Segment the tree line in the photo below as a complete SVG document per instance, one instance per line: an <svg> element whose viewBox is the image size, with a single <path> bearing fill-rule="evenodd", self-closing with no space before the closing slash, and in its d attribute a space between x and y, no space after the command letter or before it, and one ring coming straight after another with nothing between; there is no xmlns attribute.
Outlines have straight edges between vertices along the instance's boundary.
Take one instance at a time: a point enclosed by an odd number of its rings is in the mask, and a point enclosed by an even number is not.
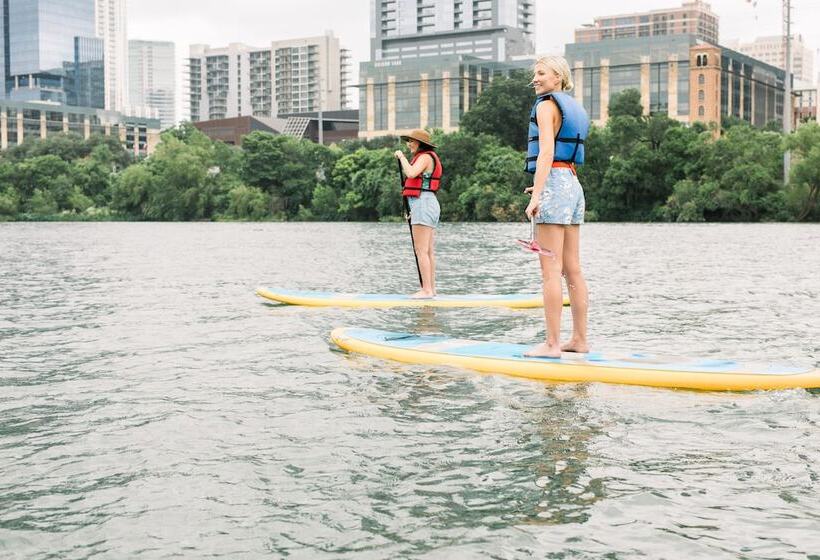
<svg viewBox="0 0 820 560"><path fill-rule="evenodd" d="M241 148L215 142L187 123L164 132L154 155L137 161L114 138L98 136L85 140L69 133L17 145L0 154L0 220L107 219L181 221L188 220L276 220L371 221L400 219L402 210L398 169L392 152L403 147L398 137L348 141L329 147L290 137L254 132L245 137ZM607 126L593 128L587 141L587 162L578 171L587 199L587 218L591 221L817 221L820 217L817 201L820 184L820 126L807 123L785 140L779 131L754 129L736 119L725 123L719 135L702 124L685 125L664 116L643 116L638 91L628 90L612 98ZM459 133L432 132L445 172L439 197L444 221L509 221L522 219L531 177L524 170L525 129L533 97L527 74L495 79L463 118ZM791 182L785 187L782 180L782 156L787 146L793 153Z"/></svg>

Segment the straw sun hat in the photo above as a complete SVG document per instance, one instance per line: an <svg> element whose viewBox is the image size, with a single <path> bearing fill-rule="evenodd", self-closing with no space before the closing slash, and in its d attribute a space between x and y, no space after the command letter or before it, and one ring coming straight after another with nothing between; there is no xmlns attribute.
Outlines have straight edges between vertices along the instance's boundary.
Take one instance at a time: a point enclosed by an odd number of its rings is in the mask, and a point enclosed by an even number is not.
<svg viewBox="0 0 820 560"><path fill-rule="evenodd" d="M431 141L430 135L427 131L420 129L415 129L408 134L400 136L402 140L413 139L432 148L437 148Z"/></svg>

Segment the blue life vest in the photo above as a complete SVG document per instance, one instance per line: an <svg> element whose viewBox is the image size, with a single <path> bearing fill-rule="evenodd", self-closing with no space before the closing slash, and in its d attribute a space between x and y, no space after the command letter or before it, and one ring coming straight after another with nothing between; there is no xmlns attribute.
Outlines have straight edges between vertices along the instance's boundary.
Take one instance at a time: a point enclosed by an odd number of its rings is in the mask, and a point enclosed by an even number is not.
<svg viewBox="0 0 820 560"><path fill-rule="evenodd" d="M528 145L526 163L526 172L535 173L536 169L536 162L539 152L539 133L537 121L537 107L543 101L551 99L555 101L561 113L562 120L560 128L556 133L554 156L553 161L557 161L579 164L584 163L584 142L588 134L590 123L589 118L582 105L571 96L562 92L554 92L539 96L535 101L531 110L528 134Z"/></svg>

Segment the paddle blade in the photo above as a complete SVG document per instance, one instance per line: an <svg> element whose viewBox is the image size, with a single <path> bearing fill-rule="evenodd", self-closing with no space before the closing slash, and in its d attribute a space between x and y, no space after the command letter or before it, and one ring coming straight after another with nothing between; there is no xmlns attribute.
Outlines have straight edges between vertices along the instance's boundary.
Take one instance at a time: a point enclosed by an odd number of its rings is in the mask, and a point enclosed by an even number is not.
<svg viewBox="0 0 820 560"><path fill-rule="evenodd" d="M546 249L542 249L538 243L534 240L530 240L516 239L516 241L525 251L546 256L550 257L554 257L556 255L551 251Z"/></svg>

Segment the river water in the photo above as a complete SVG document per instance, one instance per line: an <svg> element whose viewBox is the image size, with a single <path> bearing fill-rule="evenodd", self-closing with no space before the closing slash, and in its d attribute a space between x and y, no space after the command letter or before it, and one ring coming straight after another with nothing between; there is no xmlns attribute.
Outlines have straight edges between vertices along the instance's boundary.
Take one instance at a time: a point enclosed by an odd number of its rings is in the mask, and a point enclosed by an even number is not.
<svg viewBox="0 0 820 560"><path fill-rule="evenodd" d="M820 395L802 390L722 394L597 384L547 384L439 367L404 365L341 352L328 341L332 327L357 326L439 333L468 338L534 343L544 334L540 310L351 310L268 305L253 294L255 286L363 292L411 292L417 280L405 224L260 224L0 223L0 558L588 558L820 558ZM590 342L598 350L628 350L820 365L820 226L777 224L700 225L591 224L583 228L582 257L591 289ZM528 235L527 224L444 224L439 233L439 292L528 292L540 288L537 267L511 240Z"/></svg>

